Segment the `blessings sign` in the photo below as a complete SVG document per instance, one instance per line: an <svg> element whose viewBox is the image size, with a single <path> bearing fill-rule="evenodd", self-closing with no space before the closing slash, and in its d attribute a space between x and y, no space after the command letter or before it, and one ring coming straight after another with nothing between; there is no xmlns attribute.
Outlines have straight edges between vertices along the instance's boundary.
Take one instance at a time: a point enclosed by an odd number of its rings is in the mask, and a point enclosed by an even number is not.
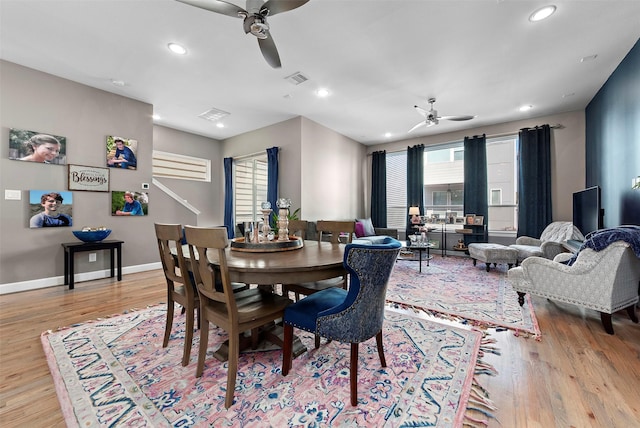
<svg viewBox="0 0 640 428"><path fill-rule="evenodd" d="M109 192L109 168L104 168L88 166L74 165L68 165L68 190L92 191L105 192Z"/></svg>

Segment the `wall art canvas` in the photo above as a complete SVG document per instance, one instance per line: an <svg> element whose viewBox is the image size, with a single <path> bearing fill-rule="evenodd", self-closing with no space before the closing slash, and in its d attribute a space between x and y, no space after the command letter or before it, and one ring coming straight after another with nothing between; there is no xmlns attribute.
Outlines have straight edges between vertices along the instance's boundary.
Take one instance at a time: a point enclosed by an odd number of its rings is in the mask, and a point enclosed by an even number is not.
<svg viewBox="0 0 640 428"><path fill-rule="evenodd" d="M144 192L122 191L111 191L112 196L111 211L112 216L141 216L148 215L148 204L149 200L148 193Z"/></svg>
<svg viewBox="0 0 640 428"><path fill-rule="evenodd" d="M17 129L9 129L9 159L39 163L61 165L66 164L66 137L41 132Z"/></svg>
<svg viewBox="0 0 640 428"><path fill-rule="evenodd" d="M107 166L113 168L133 170L137 170L137 150L138 144L137 140L114 136L107 136L106 145L106 158Z"/></svg>
<svg viewBox="0 0 640 428"><path fill-rule="evenodd" d="M69 164L68 167L68 189L73 190L107 192L109 191L109 168L94 167L90 166L74 165Z"/></svg>
<svg viewBox="0 0 640 428"><path fill-rule="evenodd" d="M72 192L68 191L46 190L29 190L29 228L57 227L67 227L73 225L72 216L72 202L73 204Z"/></svg>

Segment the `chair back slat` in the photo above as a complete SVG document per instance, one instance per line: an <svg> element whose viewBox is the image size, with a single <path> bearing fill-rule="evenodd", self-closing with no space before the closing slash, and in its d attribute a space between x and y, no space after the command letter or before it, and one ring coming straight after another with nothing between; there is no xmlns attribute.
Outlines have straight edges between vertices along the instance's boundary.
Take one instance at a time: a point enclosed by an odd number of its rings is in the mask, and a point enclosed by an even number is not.
<svg viewBox="0 0 640 428"><path fill-rule="evenodd" d="M165 275L168 280L185 285L185 292L189 295L192 291L195 295L195 287L191 282L185 260L181 242L183 237L182 232L182 226L179 224L170 224L154 223L160 257Z"/></svg>
<svg viewBox="0 0 640 428"><path fill-rule="evenodd" d="M306 238L306 234L308 223L306 220L289 220L288 225L289 234L291 235L300 236L303 240Z"/></svg>

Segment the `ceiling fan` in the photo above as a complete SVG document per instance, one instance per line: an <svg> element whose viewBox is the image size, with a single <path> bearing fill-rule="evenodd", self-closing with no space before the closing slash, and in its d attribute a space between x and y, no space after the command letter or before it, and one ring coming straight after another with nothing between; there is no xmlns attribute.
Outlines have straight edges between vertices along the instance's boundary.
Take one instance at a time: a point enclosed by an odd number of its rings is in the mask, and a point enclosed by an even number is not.
<svg viewBox="0 0 640 428"><path fill-rule="evenodd" d="M270 32L270 28L267 22L267 17L297 8L308 2L310 0L269 0L263 3L263 0L246 0L246 10L236 5L226 1L220 0L177 0L177 1L207 10L229 16L242 18L245 34L251 33L257 38L260 49L265 59L270 66L274 68L281 68L281 63L278 52Z"/></svg>
<svg viewBox="0 0 640 428"><path fill-rule="evenodd" d="M440 119L446 120L457 121L464 121L473 119L475 116L466 115L460 116L438 116L438 112L434 110L433 105L436 101L434 97L427 99L431 106L429 112L416 105L417 106L413 106L420 115L424 116L425 120L417 124L412 128L408 131L409 133L421 127L425 126L429 127L438 124Z"/></svg>

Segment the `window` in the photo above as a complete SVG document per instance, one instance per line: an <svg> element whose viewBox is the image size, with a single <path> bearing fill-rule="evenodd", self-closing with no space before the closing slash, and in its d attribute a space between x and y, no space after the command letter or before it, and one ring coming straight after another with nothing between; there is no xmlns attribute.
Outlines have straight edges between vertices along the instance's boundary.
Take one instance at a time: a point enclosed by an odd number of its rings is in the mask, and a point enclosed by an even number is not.
<svg viewBox="0 0 640 428"><path fill-rule="evenodd" d="M402 230L406 228L407 216L408 211L407 206L407 195L406 197L407 183L406 169L407 163L407 151L386 153L386 168L387 174L386 181L387 203L387 227L392 228L396 228Z"/></svg>
<svg viewBox="0 0 640 428"><path fill-rule="evenodd" d="M438 218L451 218L451 213L455 213L459 218L464 216L463 204L464 172L464 150L462 141L435 146L425 147L424 172L424 190L425 214L430 222Z"/></svg>
<svg viewBox="0 0 640 428"><path fill-rule="evenodd" d="M261 207L261 203L267 200L267 178L268 166L266 153L262 155L234 160L234 186L235 222L240 223L246 221L257 221L262 218Z"/></svg>
<svg viewBox="0 0 640 428"><path fill-rule="evenodd" d="M211 160L182 155L154 150L152 156L152 173L154 177L180 179L198 181L211 182Z"/></svg>
<svg viewBox="0 0 640 428"><path fill-rule="evenodd" d="M517 135L487 139L487 174L489 193L489 218L488 227L490 231L517 231L517 225Z"/></svg>

